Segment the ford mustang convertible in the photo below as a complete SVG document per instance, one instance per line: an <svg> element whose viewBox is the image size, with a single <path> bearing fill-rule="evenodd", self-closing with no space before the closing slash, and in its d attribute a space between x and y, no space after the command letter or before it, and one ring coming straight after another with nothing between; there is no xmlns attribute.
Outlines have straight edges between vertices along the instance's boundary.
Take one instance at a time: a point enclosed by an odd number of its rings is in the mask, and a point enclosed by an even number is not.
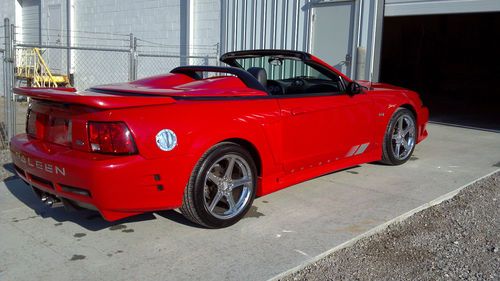
<svg viewBox="0 0 500 281"><path fill-rule="evenodd" d="M321 175L363 163L379 161L389 165L400 165L409 159L416 145L427 136L428 111L416 92L390 85L352 80L314 56L303 52L279 50L255 50L225 53L220 60L229 66L185 66L176 68L167 74L126 83L98 86L79 92L74 89L49 89L15 88L17 94L30 97L31 102L27 114L26 132L11 139L11 150L16 172L47 205L62 205L74 209L85 208L99 211L105 219L111 221L146 212L178 208L189 220L210 228L226 227L235 223L245 215L255 198Z"/></svg>

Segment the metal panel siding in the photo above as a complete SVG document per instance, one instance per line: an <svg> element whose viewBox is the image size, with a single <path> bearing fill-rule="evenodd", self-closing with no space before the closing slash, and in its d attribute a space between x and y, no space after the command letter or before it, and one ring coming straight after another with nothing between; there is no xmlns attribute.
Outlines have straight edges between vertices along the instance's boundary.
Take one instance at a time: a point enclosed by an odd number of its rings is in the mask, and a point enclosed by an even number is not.
<svg viewBox="0 0 500 281"><path fill-rule="evenodd" d="M40 22L40 0L26 0L22 2L22 24L23 28L22 37L22 41L26 43L41 43Z"/></svg>
<svg viewBox="0 0 500 281"><path fill-rule="evenodd" d="M484 12L489 12L500 11L500 0L385 0L385 16L394 16L417 15L444 14L461 13Z"/></svg>
<svg viewBox="0 0 500 281"><path fill-rule="evenodd" d="M221 25L222 29L221 40L222 45L221 48L222 52L253 49L287 49L294 50L309 51L310 9L310 0L259 0L222 0L222 10Z"/></svg>

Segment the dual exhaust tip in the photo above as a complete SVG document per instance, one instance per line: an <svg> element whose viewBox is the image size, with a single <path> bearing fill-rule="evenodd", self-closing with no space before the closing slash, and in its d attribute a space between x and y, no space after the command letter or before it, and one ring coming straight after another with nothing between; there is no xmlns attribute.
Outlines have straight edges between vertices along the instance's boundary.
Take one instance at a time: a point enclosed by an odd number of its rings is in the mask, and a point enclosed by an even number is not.
<svg viewBox="0 0 500 281"><path fill-rule="evenodd" d="M67 210L72 211L79 209L69 200L61 197L57 196L34 187L32 187L33 190L36 195L41 201L45 205L48 207L62 207L64 206Z"/></svg>
<svg viewBox="0 0 500 281"><path fill-rule="evenodd" d="M55 207L59 205L62 205L62 201L58 198L49 194L46 193L42 195L40 199L46 206L51 207Z"/></svg>

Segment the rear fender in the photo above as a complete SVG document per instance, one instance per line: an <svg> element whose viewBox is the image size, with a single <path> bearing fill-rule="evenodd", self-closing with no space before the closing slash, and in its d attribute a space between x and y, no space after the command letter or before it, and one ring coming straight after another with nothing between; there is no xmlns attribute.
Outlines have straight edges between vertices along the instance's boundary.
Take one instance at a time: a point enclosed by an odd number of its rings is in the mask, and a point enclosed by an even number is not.
<svg viewBox="0 0 500 281"><path fill-rule="evenodd" d="M270 168L277 165L277 158L271 147L269 138L263 125L243 123L238 122L230 126L237 129L224 131L223 133L215 136L206 137L206 134L201 130L193 134L191 146L189 150L196 153L193 155L198 159L207 151L216 144L233 139L238 139L249 143L254 147L260 158L262 166L261 170L262 176L268 173Z"/></svg>

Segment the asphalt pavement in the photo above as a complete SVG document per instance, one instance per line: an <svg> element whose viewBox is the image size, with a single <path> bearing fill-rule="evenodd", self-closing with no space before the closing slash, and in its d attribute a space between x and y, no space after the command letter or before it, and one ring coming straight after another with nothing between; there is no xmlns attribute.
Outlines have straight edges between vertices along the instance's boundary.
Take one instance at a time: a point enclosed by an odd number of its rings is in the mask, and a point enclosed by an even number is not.
<svg viewBox="0 0 500 281"><path fill-rule="evenodd" d="M438 125L429 125L429 137L417 147L411 160L404 165L394 167L376 164L366 164L311 180L257 199L247 217L230 228L215 230L200 228L187 221L176 210L145 214L114 223L105 222L98 214L88 211L70 213L61 208L48 209L39 202L28 187L16 178L0 184L0 280L45 280L49 279L100 280L266 280L312 259L316 256L377 226L499 168L500 164L500 134L491 132Z"/></svg>

